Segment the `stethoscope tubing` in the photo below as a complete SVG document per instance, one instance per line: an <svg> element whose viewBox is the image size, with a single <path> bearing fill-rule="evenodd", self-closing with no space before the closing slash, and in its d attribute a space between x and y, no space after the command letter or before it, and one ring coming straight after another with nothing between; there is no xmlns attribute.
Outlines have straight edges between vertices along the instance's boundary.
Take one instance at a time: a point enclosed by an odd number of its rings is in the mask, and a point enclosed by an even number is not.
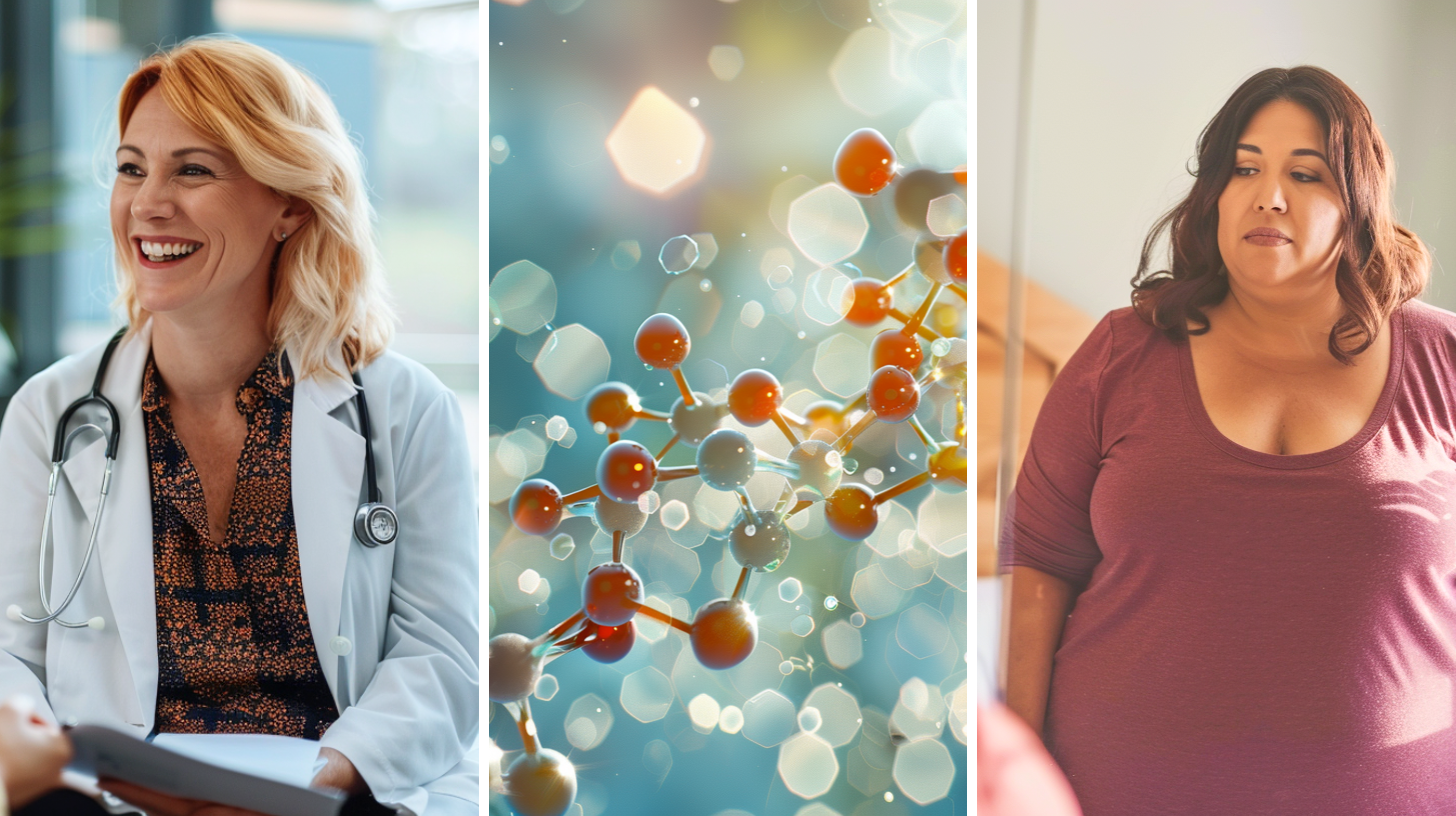
<svg viewBox="0 0 1456 816"><path fill-rule="evenodd" d="M45 513L41 534L37 579L43 616L35 617L25 614L16 603L6 609L9 619L37 625L53 622L65 628L104 629L104 619L98 616L81 622L64 620L60 616L74 600L94 554L107 500L119 442L120 420L114 405L101 392L101 385L113 354L126 332L124 327L112 337L102 355L91 390L68 407L59 418L54 439ZM61 603L53 608L46 578L48 557L52 548L53 516L59 477L71 444L77 436L89 429L101 433L106 440L104 472L84 556L75 578ZM374 469L371 430L361 379L357 371L351 374L356 387L355 400L365 444L367 500L356 515L355 532L363 545L373 548L394 542L394 536L382 540L371 530L368 521L373 514L383 514L388 518L390 531L397 529L397 519L392 509L383 504ZM99 405L107 415L109 430L89 421L68 433L66 428L77 411L90 404Z"/></svg>

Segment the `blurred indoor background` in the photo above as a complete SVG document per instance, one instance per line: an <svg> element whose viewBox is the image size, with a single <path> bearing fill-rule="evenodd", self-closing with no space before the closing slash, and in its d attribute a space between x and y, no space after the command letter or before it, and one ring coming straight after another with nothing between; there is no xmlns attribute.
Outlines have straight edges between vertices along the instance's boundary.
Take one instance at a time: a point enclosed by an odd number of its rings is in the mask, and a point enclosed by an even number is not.
<svg viewBox="0 0 1456 816"><path fill-rule="evenodd" d="M978 595L979 691L984 697L993 682L1001 605L994 576L994 528L999 515L995 485L1000 446L1008 276L1007 265L1020 252L1026 281L1025 340L1014 455L1019 463L1038 406L1053 375L1103 313L1130 304L1130 284L1143 240L1155 220L1185 195L1193 180L1187 173L1201 129L1244 79L1263 68L1312 64L1328 69L1350 85L1368 105L1395 157L1397 217L1425 240L1436 258L1426 301L1456 310L1456 282L1447 277L1442 259L1456 246L1456 96L1449 91L1456 82L1456 6L1441 0L1237 0L1198 4L1127 0L1090 4L1066 0L1036 0L1034 28L1023 31L1024 5L1020 0L981 0L977 6L977 241L981 250L978 317L978 433ZM1020 247L1013 247L1014 163L1023 151L1027 162ZM1018 100L1029 100L1026 135L1017 137ZM1022 47L1031 43L1030 73L1021 77Z"/></svg>
<svg viewBox="0 0 1456 816"><path fill-rule="evenodd" d="M954 234L965 226L966 106L967 48L965 0L532 1L489 4L489 433L483 463L490 497L490 633L540 634L578 610L586 569L610 558L611 542L586 519L567 519L558 537L524 536L510 525L505 503L523 479L546 478L568 493L594 483L597 460L608 441L587 422L582 398L591 387L612 379L635 388L647 410L667 411L679 394L671 375L646 369L633 353L633 336L645 317L662 310L678 315L692 336L684 373L692 389L721 398L730 380L749 367L774 372L795 412L819 398L851 399L869 379L867 344L878 330L845 324L839 296L853 277L891 278L909 265L917 237ZM699 816L963 813L966 799L967 495L924 488L895 499L867 544L851 544L826 531L821 506L793 517L793 549L777 571L752 575L747 596L759 616L760 644L745 664L723 673L701 669L682 635L639 617L638 644L620 664L602 665L576 653L549 664L531 707L545 746L570 755L578 770L577 814L656 813ZM685 620L704 602L729 593L740 572L721 537L737 505L733 496L685 479L659 485L660 506L623 558L642 573L649 601ZM861 200L830 186L834 153L850 131L875 127L894 145L905 171L922 170L897 203L895 189ZM924 469L926 449L909 426L881 424L855 441L856 480L883 490ZM954 388L935 387L918 415L936 437L953 439L958 421ZM927 319L939 332L965 337L966 301L946 290ZM509 713L492 704L490 733L510 762L522 746ZM657 452L672 434L665 423L640 420L622 435ZM790 450L778 428L745 428L757 448L780 458ZM761 472L748 484L756 506L771 506L784 479ZM915 274L896 290L896 306L912 312L929 284ZM797 753L794 735L816 729L828 746ZM693 463L694 450L679 443L663 460L668 466Z"/></svg>
<svg viewBox="0 0 1456 816"><path fill-rule="evenodd" d="M0 4L0 270L0 398L7 398L24 379L62 356L93 346L121 324L110 305L115 293L108 206L116 140L115 103L122 81L145 55L194 35L225 32L271 49L313 75L331 96L363 152L389 284L402 323L394 348L428 365L459 397L474 451L479 429L479 47L477 3L422 0L29 0Z"/></svg>

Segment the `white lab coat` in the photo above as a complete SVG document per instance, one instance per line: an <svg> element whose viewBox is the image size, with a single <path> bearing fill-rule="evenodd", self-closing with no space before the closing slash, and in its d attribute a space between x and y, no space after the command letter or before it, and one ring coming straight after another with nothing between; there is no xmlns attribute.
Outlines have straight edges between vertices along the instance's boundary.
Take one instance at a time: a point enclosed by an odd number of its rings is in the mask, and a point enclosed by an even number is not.
<svg viewBox="0 0 1456 816"><path fill-rule="evenodd" d="M367 549L353 537L353 517L365 497L364 442L357 429L353 382L337 377L311 378L295 384L292 412L292 493L304 597L323 674L341 714L320 741L350 758L379 800L421 815L479 813L478 763L465 755L479 733L478 508L461 418L454 397L426 368L388 352L361 372L371 421L378 486L400 521L395 544ZM103 631L23 624L0 616L0 697L22 692L48 704L57 721L105 724L145 737L154 725L158 679L151 491L139 388L150 344L150 322L116 348L102 388L121 416L119 447L92 565L64 619L104 618ZM11 401L0 428L0 506L13 522L0 547L0 608L17 602L28 615L41 615L36 580L54 429L63 410L91 388L102 347L59 361L27 382ZM104 469L104 442L95 434L79 439L61 473L54 514L54 569L50 583L52 603L58 603L72 583L84 551Z"/></svg>

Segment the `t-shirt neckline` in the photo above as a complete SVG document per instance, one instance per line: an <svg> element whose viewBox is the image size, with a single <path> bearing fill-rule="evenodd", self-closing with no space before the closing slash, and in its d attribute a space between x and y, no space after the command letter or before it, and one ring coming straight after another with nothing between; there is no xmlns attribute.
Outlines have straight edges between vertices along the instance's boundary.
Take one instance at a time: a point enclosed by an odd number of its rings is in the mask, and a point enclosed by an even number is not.
<svg viewBox="0 0 1456 816"><path fill-rule="evenodd" d="M1389 367L1381 393L1375 406L1364 425L1354 436L1337 446L1321 451L1304 454L1280 455L1251 449L1232 441L1217 429L1207 412L1198 388L1191 352L1191 343L1186 340L1177 344L1179 365L1185 400L1191 420L1200 432L1216 447L1234 457L1259 466L1278 469L1304 469L1327 465L1343 459L1365 445L1386 422L1403 372L1406 343L1404 328L1404 305L1393 312L1388 329L1391 333L1391 354Z"/></svg>

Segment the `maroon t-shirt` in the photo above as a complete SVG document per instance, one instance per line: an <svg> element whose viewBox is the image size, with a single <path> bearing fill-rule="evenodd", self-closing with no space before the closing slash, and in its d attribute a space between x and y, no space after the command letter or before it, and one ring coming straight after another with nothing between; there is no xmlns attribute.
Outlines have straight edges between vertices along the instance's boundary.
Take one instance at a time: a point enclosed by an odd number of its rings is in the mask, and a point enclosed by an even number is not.
<svg viewBox="0 0 1456 816"><path fill-rule="evenodd" d="M1002 564L1031 566L1083 586L1055 655L1047 717L1047 741L1089 816L1152 814L1456 814L1456 445L1456 315L1413 301L1393 315L1390 373L1370 419L1350 441L1323 452L1284 456L1247 449L1222 436L1202 408L1187 343L1174 343L1123 308L1103 319L1054 383L1039 416L1004 527Z"/></svg>

